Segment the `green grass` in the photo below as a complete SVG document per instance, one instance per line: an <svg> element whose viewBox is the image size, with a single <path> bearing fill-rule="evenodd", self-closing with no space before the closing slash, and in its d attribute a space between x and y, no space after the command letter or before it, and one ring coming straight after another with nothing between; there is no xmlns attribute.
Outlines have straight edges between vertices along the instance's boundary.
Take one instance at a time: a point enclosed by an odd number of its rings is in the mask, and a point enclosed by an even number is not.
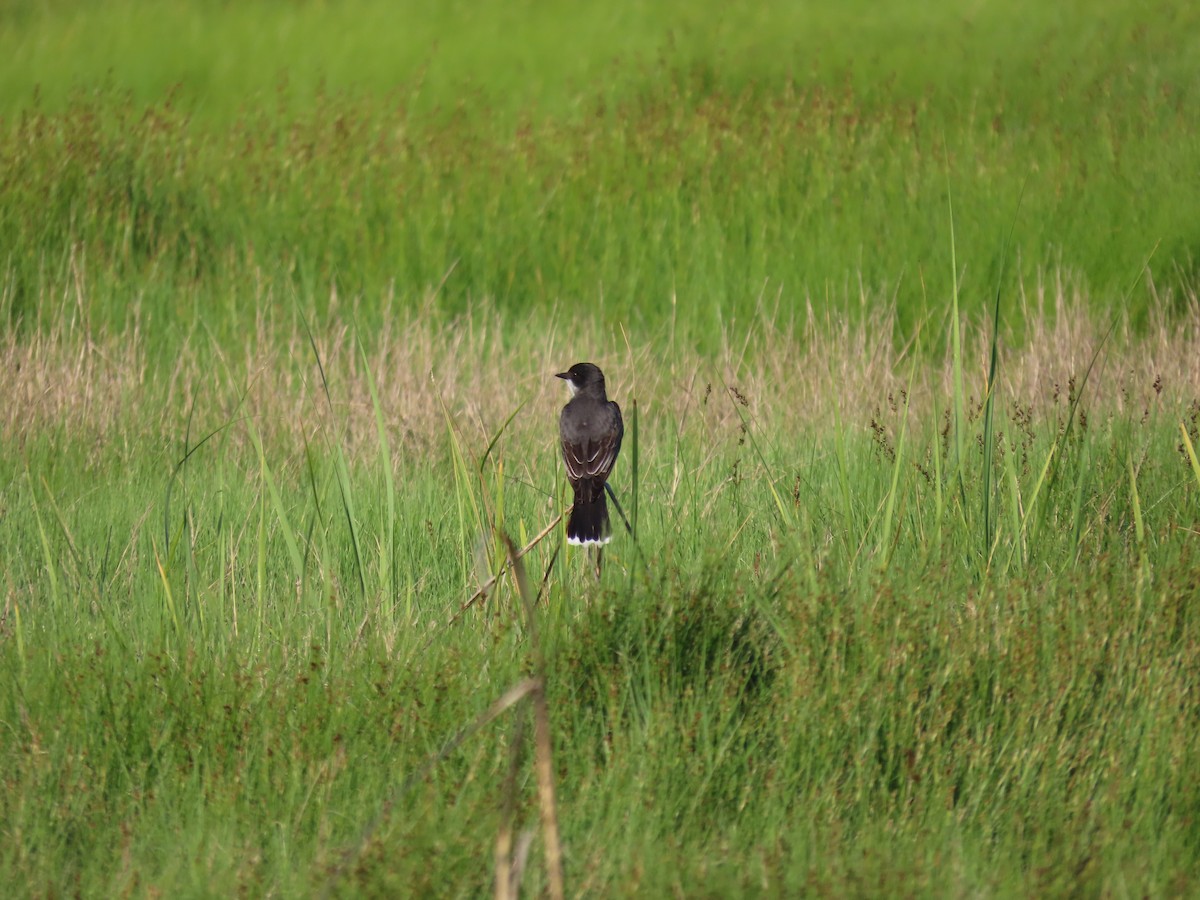
<svg viewBox="0 0 1200 900"><path fill-rule="evenodd" d="M252 343L221 380L199 350L112 422L87 409L62 411L63 433L32 419L9 425L0 476L3 617L3 877L31 892L372 894L382 891L482 894L489 888L504 795L515 791L515 824L540 832L530 753L512 749L522 703L428 762L526 674L545 677L568 891L595 894L684 891L966 894L1191 893L1197 880L1195 705L1198 629L1194 600L1200 484L1186 450L1200 438L1191 355L1172 368L1123 330L1103 350L1105 365L1085 384L1068 348L1045 346L1045 358L1079 373L1073 406L1056 383L1018 380L1044 363L1001 353L990 454L984 454L985 415L976 393L963 403L963 459L954 460L947 376L892 358L884 394L867 416L852 382L832 393L842 425L815 426L787 398L832 387L818 354L861 367L856 347L821 329L762 349L750 363L677 355L699 378L652 372L609 346L611 384L628 412L638 399L637 485L626 446L615 486L639 511L638 543L617 537L600 584L556 528L524 558L546 661L533 653L510 575L466 603L506 563L500 529L527 542L563 508L563 483L550 432L558 405L538 343L532 333L487 350L484 319L474 339L431 361L442 393L425 418L391 335L369 354L317 331L323 375L306 343L267 333L263 344L295 351L265 360ZM275 379L308 373L297 407L281 419L290 398ZM478 367L511 373L509 387L461 382ZM538 836L525 887L546 888ZM972 394L979 388L970 360L950 358ZM195 402L171 403L172 383L193 385ZM64 362L88 352L59 337ZM770 372L800 360L782 385ZM476 420L477 390L494 410ZM633 348L661 359L665 345ZM417 323L398 333L424 342ZM88 429L108 428L99 450ZM116 346L91 351L117 363Z"/></svg>
<svg viewBox="0 0 1200 900"><path fill-rule="evenodd" d="M1190 7L1163 4L1151 15L1133 3L1048 10L1042 4L986 5L972 11L920 5L815 12L780 3L748 17L670 6L591 7L495 4L472 8L366 3L206 5L63 4L6 18L0 130L0 227L7 317L29 322L78 278L98 323L124 328L132 305L163 330L205 319L236 334L252 308L325 298L332 282L375 323L396 303L409 308L436 289L437 308L455 314L486 298L514 311L599 301L608 320L653 328L681 309L702 340L727 321L751 318L760 294L824 306L863 285L896 296L905 329L942 304L949 289L947 186L954 192L964 292L990 294L1002 264L1003 237L1015 225L1008 270L1024 283L1061 267L1086 279L1097 305L1111 304L1153 247L1159 286L1195 285L1198 122L1193 60L1200 24Z"/></svg>
<svg viewBox="0 0 1200 900"><path fill-rule="evenodd" d="M1198 17L1186 4L855 5L820 10L779 3L736 15L707 5L275 3L63 3L8 3L0 25L0 372L0 882L26 896L480 896L529 842L522 892L553 895L552 834L560 835L567 895L1184 896L1200 892L1199 792L1200 312L1195 293ZM568 502L553 427L564 398L553 373L587 357L602 365L629 427L613 481L637 537L618 526L600 580L554 522Z"/></svg>

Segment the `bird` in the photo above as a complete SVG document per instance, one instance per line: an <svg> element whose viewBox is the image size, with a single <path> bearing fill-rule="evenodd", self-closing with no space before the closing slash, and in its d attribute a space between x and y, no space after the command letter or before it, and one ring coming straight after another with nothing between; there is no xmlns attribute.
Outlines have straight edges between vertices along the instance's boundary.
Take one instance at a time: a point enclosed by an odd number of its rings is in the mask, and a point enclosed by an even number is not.
<svg viewBox="0 0 1200 900"><path fill-rule="evenodd" d="M568 479L574 491L574 503L569 516L566 531L569 544L601 547L611 540L612 533L605 495L605 485L620 451L624 428L619 404L607 398L604 373L593 363L577 363L555 377L565 379L573 395L561 411L559 423L562 454Z"/></svg>

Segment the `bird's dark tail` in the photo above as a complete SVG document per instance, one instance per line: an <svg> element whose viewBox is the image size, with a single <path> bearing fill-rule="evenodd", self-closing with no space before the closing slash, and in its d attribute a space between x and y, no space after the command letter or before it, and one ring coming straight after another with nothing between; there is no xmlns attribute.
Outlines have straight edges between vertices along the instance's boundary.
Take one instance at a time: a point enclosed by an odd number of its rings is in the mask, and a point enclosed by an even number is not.
<svg viewBox="0 0 1200 900"><path fill-rule="evenodd" d="M568 543L579 545L603 545L610 541L612 535L610 521L604 493L602 489L592 501L583 501L577 496L567 523L567 533Z"/></svg>

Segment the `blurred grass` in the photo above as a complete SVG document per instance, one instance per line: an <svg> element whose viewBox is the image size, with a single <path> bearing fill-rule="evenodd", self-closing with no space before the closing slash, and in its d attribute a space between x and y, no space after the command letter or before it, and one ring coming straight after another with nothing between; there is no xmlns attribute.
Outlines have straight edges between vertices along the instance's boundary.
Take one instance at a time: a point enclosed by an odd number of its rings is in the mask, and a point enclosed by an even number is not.
<svg viewBox="0 0 1200 900"><path fill-rule="evenodd" d="M836 11L768 4L743 17L687 5L411 4L161 4L151 9L119 3L31 6L2 20L9 61L1 67L0 198L6 318L32 324L75 279L83 279L96 324L124 328L134 306L160 335L202 319L221 333L236 335L252 309L275 306L319 307L333 282L368 325L437 291L437 309L456 314L487 298L510 310L590 304L606 322L651 328L677 317L701 343L726 322L752 319L760 295L821 308L859 291L895 293L902 331L947 304L950 288L945 192L953 189L964 298L990 296L1000 272L1004 236L1015 223L1008 284L1062 268L1084 279L1097 305L1110 305L1155 245L1152 270L1161 289L1194 287L1200 127L1193 59L1200 23L1190 5L1074 4L844 6Z"/></svg>

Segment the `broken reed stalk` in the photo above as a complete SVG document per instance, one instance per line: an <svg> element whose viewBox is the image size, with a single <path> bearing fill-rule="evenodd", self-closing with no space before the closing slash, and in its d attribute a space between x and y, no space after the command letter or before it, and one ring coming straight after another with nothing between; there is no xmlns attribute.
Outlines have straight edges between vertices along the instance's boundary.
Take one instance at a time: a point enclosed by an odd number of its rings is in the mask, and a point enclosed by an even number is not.
<svg viewBox="0 0 1200 900"><path fill-rule="evenodd" d="M540 690L540 678L527 678L510 688L473 722L459 731L435 754L426 760L422 766L404 779L388 798L376 816L366 826L357 841L345 850L321 893L322 898L331 896L336 885L353 860L359 856L368 844L378 828L390 815L396 804L413 786L423 779L439 764L462 744L513 706Z"/></svg>
<svg viewBox="0 0 1200 900"><path fill-rule="evenodd" d="M514 554L508 552L508 561L501 567L500 571L488 578L459 609L443 627L447 628L455 624L465 612L478 602L497 582L513 562L521 559L547 536L562 520L564 514L560 513L536 536L526 545ZM431 645L442 629L438 629L429 639L422 649L427 650ZM511 546L511 542L505 534L505 543Z"/></svg>
<svg viewBox="0 0 1200 900"><path fill-rule="evenodd" d="M500 821L495 850L495 880L494 895L497 900L512 900L518 896L520 875L513 863L513 825L516 817L517 785L521 761L521 748L524 742L525 716L517 713L509 750L509 766L503 786Z"/></svg>
<svg viewBox="0 0 1200 900"><path fill-rule="evenodd" d="M534 713L535 745L535 768L537 780L540 816L545 844L548 892L552 900L562 900L565 894L562 857L555 790L549 710L545 692L545 666L536 623L536 598L515 544L505 533L503 538L525 612L529 631L536 686L531 695Z"/></svg>
<svg viewBox="0 0 1200 900"><path fill-rule="evenodd" d="M473 722L459 731L435 754L397 786L354 844L344 851L321 893L322 898L330 896L341 877L369 843L378 828L389 816L400 798L462 744L505 712L528 698L533 704L535 735L535 770L537 779L540 817L546 849L547 889L552 900L562 900L565 895L562 856L555 789L549 710L545 694L545 668L535 618L536 600L521 558L557 524L558 519L521 551L506 533L501 535L526 616L530 636L534 677L522 680L508 690ZM496 844L495 897L509 900L514 897L528 856L530 836L522 832L513 860L512 822L515 818L517 774L524 735L523 719L518 718L510 751L510 764L504 787L500 830Z"/></svg>

